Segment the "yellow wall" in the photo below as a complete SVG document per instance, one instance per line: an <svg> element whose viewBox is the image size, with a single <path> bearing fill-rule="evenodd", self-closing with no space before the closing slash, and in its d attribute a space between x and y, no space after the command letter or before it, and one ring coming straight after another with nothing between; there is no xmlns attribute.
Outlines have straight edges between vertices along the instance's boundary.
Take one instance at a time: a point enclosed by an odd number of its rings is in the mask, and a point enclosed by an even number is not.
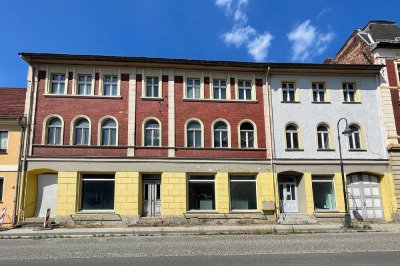
<svg viewBox="0 0 400 266"><path fill-rule="evenodd" d="M217 173L215 177L215 187L216 207L216 211L220 213L229 213L230 209L229 187L229 174L227 173Z"/></svg>
<svg viewBox="0 0 400 266"><path fill-rule="evenodd" d="M313 198L312 181L312 177L311 173L305 172L303 175L305 186L305 190L306 208L306 213L309 214L313 214L314 212L314 202ZM299 200L297 201L301 200L301 196L298 195L297 199Z"/></svg>
<svg viewBox="0 0 400 266"><path fill-rule="evenodd" d="M341 173L335 173L334 176L335 195L336 199L336 206L338 211L341 212L345 212L345 207L344 200L343 189Z"/></svg>
<svg viewBox="0 0 400 266"><path fill-rule="evenodd" d="M26 191L25 202L24 206L21 206L21 210L25 218L33 217L35 212L36 202L38 183L38 179L36 174L29 172L27 175L26 180L27 178L25 187ZM23 190L21 190L21 193L23 193Z"/></svg>
<svg viewBox="0 0 400 266"><path fill-rule="evenodd" d="M0 172L0 176L3 180L3 188L2 201L0 201L0 211L5 207L7 208L6 212L6 216L3 222L5 226L11 223L14 210L14 204L13 200L16 194L16 186L17 172Z"/></svg>
<svg viewBox="0 0 400 266"><path fill-rule="evenodd" d="M384 173L384 174L380 181L381 196L382 200L384 216L385 221L392 221L392 217L393 215L397 210L397 204L395 194L394 186L393 177L392 173Z"/></svg>
<svg viewBox="0 0 400 266"><path fill-rule="evenodd" d="M0 154L0 165L16 165L18 164L19 156L20 140L21 136L21 129L19 125L17 123L16 125L12 124L4 124L0 123L0 131L8 131L8 138L7 153L5 154Z"/></svg>
<svg viewBox="0 0 400 266"><path fill-rule="evenodd" d="M257 176L257 197L258 209L261 213L262 209L262 202L265 201L275 201L275 206L277 206L280 204L276 201L274 191L274 174L272 173L259 173Z"/></svg>
<svg viewBox="0 0 400 266"><path fill-rule="evenodd" d="M139 190L140 182L140 176L139 172L117 172L115 176L115 197L114 206L115 212L121 215L140 215L139 210L140 210L141 198L139 194L140 188Z"/></svg>
<svg viewBox="0 0 400 266"><path fill-rule="evenodd" d="M79 191L78 186L78 179L79 177L77 172L58 172L57 198L56 215L59 216L63 216L72 214L76 212L78 208L77 204L78 192Z"/></svg>
<svg viewBox="0 0 400 266"><path fill-rule="evenodd" d="M169 172L163 172L161 179L161 191L162 189L161 198L161 215L181 215L186 212L187 207L186 202L187 197L186 186L187 179L186 177L186 173L182 172L175 172L177 173Z"/></svg>

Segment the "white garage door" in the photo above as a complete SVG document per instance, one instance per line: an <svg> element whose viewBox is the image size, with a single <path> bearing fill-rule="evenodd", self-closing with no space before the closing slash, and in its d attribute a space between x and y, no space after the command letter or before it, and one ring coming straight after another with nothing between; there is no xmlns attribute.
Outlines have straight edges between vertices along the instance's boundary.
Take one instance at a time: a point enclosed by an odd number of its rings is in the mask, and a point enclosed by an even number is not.
<svg viewBox="0 0 400 266"><path fill-rule="evenodd" d="M365 220L372 219L383 219L383 215L381 197L379 182L378 177L372 175L366 174L355 174L347 177L347 187L348 191L349 205L352 217L361 218Z"/></svg>
<svg viewBox="0 0 400 266"><path fill-rule="evenodd" d="M35 213L35 217L45 217L47 208L51 208L51 217L55 217L56 211L57 187L57 174L43 174L38 176L38 186L36 206Z"/></svg>

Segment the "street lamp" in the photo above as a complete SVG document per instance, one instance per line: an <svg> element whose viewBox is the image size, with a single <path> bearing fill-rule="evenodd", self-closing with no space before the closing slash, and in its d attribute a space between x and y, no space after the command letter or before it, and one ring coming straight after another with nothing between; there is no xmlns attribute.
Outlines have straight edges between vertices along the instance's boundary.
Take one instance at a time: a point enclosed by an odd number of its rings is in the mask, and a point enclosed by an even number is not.
<svg viewBox="0 0 400 266"><path fill-rule="evenodd" d="M346 118L341 118L337 123L337 134L339 145L340 163L342 180L343 188L344 199L345 209L345 215L344 220L346 229L351 227L351 218L348 207L348 199L347 194L346 183L344 173L344 169L342 156L341 143L339 128L339 125L342 120L344 120L346 124L345 130L341 133L344 135L348 137L353 133L353 130L348 126L348 122Z"/></svg>

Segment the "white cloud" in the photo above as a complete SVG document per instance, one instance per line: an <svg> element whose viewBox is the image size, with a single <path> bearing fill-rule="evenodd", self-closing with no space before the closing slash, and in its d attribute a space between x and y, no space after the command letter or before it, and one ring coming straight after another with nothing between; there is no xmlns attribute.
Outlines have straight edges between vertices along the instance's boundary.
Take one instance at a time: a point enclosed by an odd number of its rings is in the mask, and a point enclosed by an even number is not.
<svg viewBox="0 0 400 266"><path fill-rule="evenodd" d="M333 32L329 32L323 33L319 32L316 27L311 24L310 20L307 20L302 23L296 27L287 35L288 39L292 42L292 61L299 61L303 62L310 59L316 55L322 54L327 48L330 42L333 40L334 34Z"/></svg>
<svg viewBox="0 0 400 266"><path fill-rule="evenodd" d="M326 7L322 9L317 16L317 20L321 19L324 15L330 13L332 11L332 7Z"/></svg>
<svg viewBox="0 0 400 266"><path fill-rule="evenodd" d="M251 26L243 27L239 27L235 26L231 31L223 34L222 37L224 41L228 46L232 44L236 46L237 48L241 46L243 43L247 42L250 37L256 34L256 31Z"/></svg>
<svg viewBox="0 0 400 266"><path fill-rule="evenodd" d="M230 9L230 8L232 4L232 0L215 0L215 5L219 6L220 7Z"/></svg>
<svg viewBox="0 0 400 266"><path fill-rule="evenodd" d="M247 5L248 4L248 0L239 0L236 10L234 14L234 20L237 22L241 22L246 23L247 21L247 16L245 12L243 10Z"/></svg>
<svg viewBox="0 0 400 266"><path fill-rule="evenodd" d="M267 56L268 50L271 44L273 37L270 33L266 32L263 34L258 35L255 39L249 42L247 46L248 50L248 53L252 56L255 61L259 62L265 60Z"/></svg>

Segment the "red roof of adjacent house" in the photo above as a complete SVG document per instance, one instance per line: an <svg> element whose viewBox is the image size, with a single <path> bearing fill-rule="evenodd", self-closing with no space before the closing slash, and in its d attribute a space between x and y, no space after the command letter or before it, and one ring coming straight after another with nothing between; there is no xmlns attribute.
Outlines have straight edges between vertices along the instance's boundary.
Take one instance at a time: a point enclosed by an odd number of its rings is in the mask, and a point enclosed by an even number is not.
<svg viewBox="0 0 400 266"><path fill-rule="evenodd" d="M24 115L25 97L26 93L26 89L24 88L1 88L0 86L0 118L16 118L20 117Z"/></svg>

